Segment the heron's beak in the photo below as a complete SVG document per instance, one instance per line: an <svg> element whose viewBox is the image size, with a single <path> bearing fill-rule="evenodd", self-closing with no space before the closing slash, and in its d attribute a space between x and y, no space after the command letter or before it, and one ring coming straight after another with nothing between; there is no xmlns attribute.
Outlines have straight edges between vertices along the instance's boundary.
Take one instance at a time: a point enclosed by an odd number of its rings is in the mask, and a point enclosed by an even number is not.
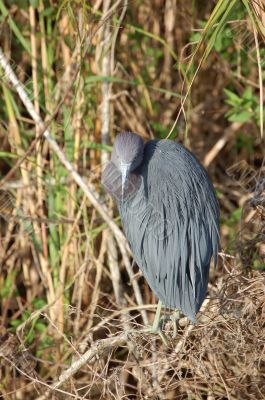
<svg viewBox="0 0 265 400"><path fill-rule="evenodd" d="M126 183L129 175L130 169L131 164L129 163L122 163L121 166L122 183L122 201L123 199L124 190L126 187Z"/></svg>

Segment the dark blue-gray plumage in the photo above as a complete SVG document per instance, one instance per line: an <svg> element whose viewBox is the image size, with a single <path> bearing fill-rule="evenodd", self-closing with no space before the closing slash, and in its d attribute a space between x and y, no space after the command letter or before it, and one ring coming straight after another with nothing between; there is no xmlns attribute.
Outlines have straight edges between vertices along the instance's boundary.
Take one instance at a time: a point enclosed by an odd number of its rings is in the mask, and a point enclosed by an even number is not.
<svg viewBox="0 0 265 400"><path fill-rule="evenodd" d="M181 310L190 320L195 321L195 317L205 298L207 290L210 263L212 256L216 265L219 239L219 208L212 184L206 171L194 155L183 146L171 140L150 140L145 144L139 135L132 133L123 133L116 137L111 159L103 173L103 186L116 199L119 210L124 231L131 248L135 260L153 291L165 306Z"/></svg>

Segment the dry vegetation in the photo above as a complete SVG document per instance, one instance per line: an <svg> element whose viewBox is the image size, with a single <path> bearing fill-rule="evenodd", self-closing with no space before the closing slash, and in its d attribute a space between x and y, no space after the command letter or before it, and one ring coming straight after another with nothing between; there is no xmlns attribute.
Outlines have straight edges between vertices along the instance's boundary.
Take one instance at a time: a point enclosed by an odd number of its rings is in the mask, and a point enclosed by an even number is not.
<svg viewBox="0 0 265 400"><path fill-rule="evenodd" d="M63 1L43 0L0 1L0 141L0 397L4 399L205 399L265 399L265 225L263 108L265 13L263 0L250 1L132 0ZM217 190L221 208L221 247L218 268L211 273L209 292L195 326L182 317L176 339L172 339L172 327L165 325L170 346L165 346L158 337L132 332L153 318L156 300L135 266L131 266L131 256L122 232L117 211L110 198L103 193L100 181L102 169L108 157L115 134L124 130L136 131L146 138L171 136L192 149L207 168Z"/></svg>

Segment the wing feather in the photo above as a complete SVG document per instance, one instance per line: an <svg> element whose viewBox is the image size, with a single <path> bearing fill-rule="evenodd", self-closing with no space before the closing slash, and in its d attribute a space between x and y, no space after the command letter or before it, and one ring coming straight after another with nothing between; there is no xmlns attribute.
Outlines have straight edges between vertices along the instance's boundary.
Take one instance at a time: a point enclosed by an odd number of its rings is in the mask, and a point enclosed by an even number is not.
<svg viewBox="0 0 265 400"><path fill-rule="evenodd" d="M194 156L182 146L171 141L149 141L145 147L144 162L138 172L142 183L133 196L126 201L118 204L123 226L135 259L151 288L159 298L166 306L179 309L193 321L206 295L210 263L212 255L216 264L219 239L219 208L212 184L205 170Z"/></svg>

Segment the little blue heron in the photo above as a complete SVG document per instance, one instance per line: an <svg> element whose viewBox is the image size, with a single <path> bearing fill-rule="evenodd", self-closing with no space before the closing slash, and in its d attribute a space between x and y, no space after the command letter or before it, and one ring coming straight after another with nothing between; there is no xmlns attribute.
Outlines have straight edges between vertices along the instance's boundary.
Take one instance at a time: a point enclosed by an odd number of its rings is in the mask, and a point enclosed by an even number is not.
<svg viewBox="0 0 265 400"><path fill-rule="evenodd" d="M152 331L161 332L159 319L162 305L180 311L193 322L205 298L207 290L210 264L212 257L216 266L219 241L219 207L212 183L206 171L194 155L182 145L171 140L151 140L144 144L143 140L138 134L127 132L117 135L110 160L103 173L102 182L105 188L117 202L123 228L134 258L150 287L159 300L157 312Z"/></svg>

